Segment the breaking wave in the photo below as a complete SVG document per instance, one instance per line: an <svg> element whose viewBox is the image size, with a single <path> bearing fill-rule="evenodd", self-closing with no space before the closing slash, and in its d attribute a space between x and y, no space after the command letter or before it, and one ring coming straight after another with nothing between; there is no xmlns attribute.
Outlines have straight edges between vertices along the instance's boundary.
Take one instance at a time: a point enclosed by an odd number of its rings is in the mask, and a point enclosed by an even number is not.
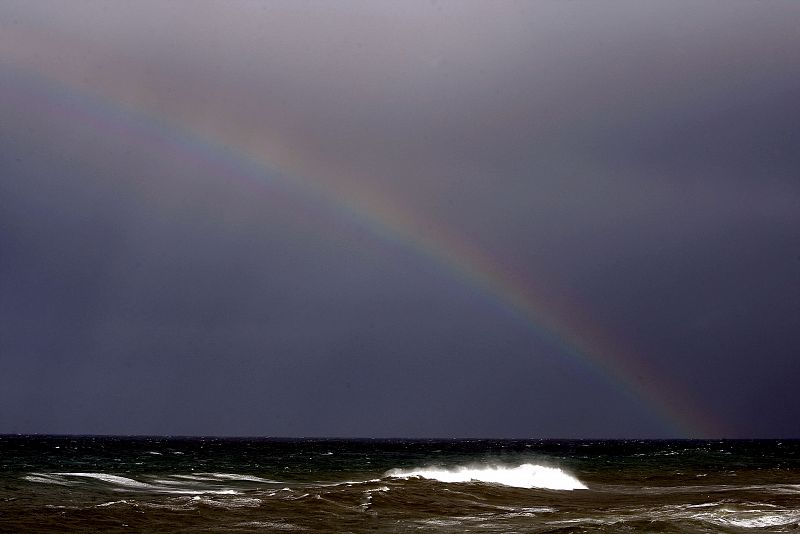
<svg viewBox="0 0 800 534"><path fill-rule="evenodd" d="M89 478L104 482L121 487L127 488L144 489L155 489L153 485L141 482L125 477L102 473L93 473L72 472L68 473L55 473L58 475L63 476L74 477Z"/></svg>
<svg viewBox="0 0 800 534"><path fill-rule="evenodd" d="M147 492L196 495L203 494L230 495L238 494L240 492L233 489L215 486L211 487L198 485L190 487L175 487L175 484L181 484L181 481L153 480L157 483L144 482L121 476L104 473L78 472L63 472L65 473L38 474L30 475L24 478L29 481L43 483L68 485L70 479L79 479L92 480L107 484L116 491L143 491Z"/></svg>
<svg viewBox="0 0 800 534"><path fill-rule="evenodd" d="M475 466L459 466L451 468L433 467L427 467L411 469L393 469L387 472L384 476L396 478L410 478L414 477L437 480L441 482L450 483L480 482L491 483L520 488L534 488L560 490L589 489L582 482L558 468L526 463L515 467L499 465Z"/></svg>
<svg viewBox="0 0 800 534"><path fill-rule="evenodd" d="M30 473L32 474L22 477L26 481L44 484L50 484L66 486L70 486L71 483L61 478L54 475L49 474L35 473Z"/></svg>
<svg viewBox="0 0 800 534"><path fill-rule="evenodd" d="M250 475L239 474L219 473L211 473L210 476L216 479L236 481L254 482L261 483L278 483L274 480L266 479L261 477Z"/></svg>

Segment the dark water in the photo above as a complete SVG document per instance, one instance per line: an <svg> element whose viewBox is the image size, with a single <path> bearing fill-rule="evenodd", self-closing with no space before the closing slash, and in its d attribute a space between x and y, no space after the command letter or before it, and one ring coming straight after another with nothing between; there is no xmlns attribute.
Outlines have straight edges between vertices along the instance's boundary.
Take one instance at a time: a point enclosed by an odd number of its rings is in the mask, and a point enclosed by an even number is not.
<svg viewBox="0 0 800 534"><path fill-rule="evenodd" d="M213 439L0 436L0 532L402 532L413 531L468 532L771 532L800 531L800 441L618 441L458 440L452 441Z"/></svg>

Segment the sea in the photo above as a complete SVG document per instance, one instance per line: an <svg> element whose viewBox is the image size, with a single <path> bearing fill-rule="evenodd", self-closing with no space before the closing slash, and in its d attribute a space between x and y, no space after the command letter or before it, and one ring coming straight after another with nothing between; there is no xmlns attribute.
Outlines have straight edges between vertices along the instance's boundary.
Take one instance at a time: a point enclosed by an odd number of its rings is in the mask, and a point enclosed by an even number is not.
<svg viewBox="0 0 800 534"><path fill-rule="evenodd" d="M800 532L800 440L499 440L319 439L50 436L0 435L0 533L77 532L208 532L231 533L260 532L515 532L524 533L633 532L705 533L731 532Z"/></svg>

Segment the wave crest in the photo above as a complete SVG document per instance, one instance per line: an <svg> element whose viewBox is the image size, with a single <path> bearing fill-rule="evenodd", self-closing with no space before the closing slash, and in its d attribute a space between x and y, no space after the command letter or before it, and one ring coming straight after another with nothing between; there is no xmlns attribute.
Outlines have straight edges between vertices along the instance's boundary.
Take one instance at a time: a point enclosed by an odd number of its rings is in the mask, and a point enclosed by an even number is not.
<svg viewBox="0 0 800 534"><path fill-rule="evenodd" d="M393 469L386 472L385 476L396 478L408 478L415 477L436 480L447 483L479 482L492 483L521 488L534 488L562 490L589 489L582 482L558 468L526 463L515 467L499 465L475 466L459 466L451 468L433 467L427 467L411 469Z"/></svg>

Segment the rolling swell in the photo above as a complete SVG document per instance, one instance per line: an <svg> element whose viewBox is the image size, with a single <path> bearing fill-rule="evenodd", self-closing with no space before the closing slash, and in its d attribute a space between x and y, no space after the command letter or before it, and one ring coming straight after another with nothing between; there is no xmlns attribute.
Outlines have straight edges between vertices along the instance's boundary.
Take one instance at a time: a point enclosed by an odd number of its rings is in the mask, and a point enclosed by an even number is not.
<svg viewBox="0 0 800 534"><path fill-rule="evenodd" d="M504 532L743 532L755 529L770 532L796 531L800 526L800 444L769 442L617 442L475 441L197 440L90 438L0 438L0 532L38 532L137 531L148 532L278 532L282 531L353 532L459 531Z"/></svg>

